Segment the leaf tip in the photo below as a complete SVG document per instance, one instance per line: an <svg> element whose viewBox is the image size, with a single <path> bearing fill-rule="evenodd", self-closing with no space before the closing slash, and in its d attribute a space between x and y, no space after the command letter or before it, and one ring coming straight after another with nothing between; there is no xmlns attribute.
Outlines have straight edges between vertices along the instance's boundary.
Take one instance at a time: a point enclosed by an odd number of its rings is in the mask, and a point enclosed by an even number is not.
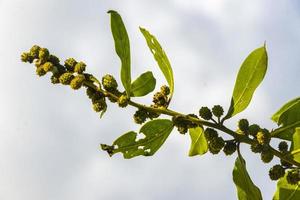
<svg viewBox="0 0 300 200"><path fill-rule="evenodd" d="M107 13L110 14L117 13L115 10L108 10Z"/></svg>

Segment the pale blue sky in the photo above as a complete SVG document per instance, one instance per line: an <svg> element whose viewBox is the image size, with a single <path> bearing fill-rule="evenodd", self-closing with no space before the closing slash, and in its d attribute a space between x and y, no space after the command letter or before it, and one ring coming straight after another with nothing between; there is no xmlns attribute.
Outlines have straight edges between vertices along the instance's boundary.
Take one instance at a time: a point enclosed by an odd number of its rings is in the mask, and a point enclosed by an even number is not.
<svg viewBox="0 0 300 200"><path fill-rule="evenodd" d="M89 101L83 91L73 91L67 87L51 85L49 77L41 78L35 76L34 67L20 62L20 54L36 44L46 47L63 60L71 56L88 64L88 71L99 77L110 72L118 78L119 60L114 51L114 46L109 25L109 16L106 12L111 9L117 10L123 16L130 38L131 44L133 78L148 70L152 70L158 81L158 86L165 82L153 59L137 26L143 26L155 34L167 53L172 64L175 78L175 93L171 108L187 113L196 112L203 105L209 106L220 104L228 108L235 77L241 63L252 50L262 45L266 40L269 57L269 68L264 81L257 91L248 110L233 118L228 125L233 128L239 118L248 117L251 123L258 123L268 128L276 127L268 118L284 103L299 95L300 55L300 8L296 0L285 1L257 0L246 1L220 0L201 1L183 0L166 1L122 0L99 1L91 0L82 1L34 0L0 0L0 61L1 71L0 86L1 90L0 111L0 200L68 200L124 199L135 200L197 199L236 199L235 187L231 179L231 175L235 157L215 156L208 154L204 156L191 158L187 156L190 142L188 135L183 136L174 131L154 157L141 157L125 161L120 154L110 159L105 152L99 151L98 147L99 143L110 143L121 134L130 130L139 130L132 120L132 116L135 110L131 108L124 110L110 104L107 114L100 120L97 114L93 112ZM247 166L254 182L260 187L265 198L270 200L277 184L268 179L268 170L272 165L264 165L257 155L250 154L247 146L241 150L248 161ZM142 102L150 102L150 99L136 99Z"/></svg>

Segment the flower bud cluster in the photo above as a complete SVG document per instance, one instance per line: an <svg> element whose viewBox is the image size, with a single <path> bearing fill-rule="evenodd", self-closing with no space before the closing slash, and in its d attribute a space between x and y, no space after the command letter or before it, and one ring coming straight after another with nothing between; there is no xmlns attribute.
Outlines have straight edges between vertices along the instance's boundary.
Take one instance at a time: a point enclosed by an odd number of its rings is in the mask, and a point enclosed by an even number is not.
<svg viewBox="0 0 300 200"><path fill-rule="evenodd" d="M193 122L189 119L188 119L189 117L198 118L197 115L191 114L190 114L186 116L178 115L180 116L174 116L172 119L172 120L174 124L177 128L178 132L181 134L185 134L188 130L189 128L193 128L197 127L197 124Z"/></svg>
<svg viewBox="0 0 300 200"><path fill-rule="evenodd" d="M69 58L64 61L64 65L60 65L60 60L54 55L50 54L49 50L45 48L40 47L36 45L34 45L29 52L24 52L21 56L21 60L24 62L34 63L36 67L36 71L37 75L42 76L50 72L52 73L51 80L52 83L55 84L61 83L63 85L70 85L71 89L78 90L83 86L87 87L87 95L91 100L93 105L93 109L97 112L105 111L107 107L104 94L89 86L84 83L94 84L94 80L89 79L92 75L84 73L86 69L86 65L83 61L78 62L73 58Z"/></svg>
<svg viewBox="0 0 300 200"><path fill-rule="evenodd" d="M164 85L160 88L160 91L155 93L153 97L153 98L152 102L153 100L154 105L152 105L153 107L158 108L167 108L169 103L169 98L170 90L168 86Z"/></svg>
<svg viewBox="0 0 300 200"><path fill-rule="evenodd" d="M210 128L206 128L204 132L204 135L208 143L208 147L209 151L213 154L217 154L222 150L225 145L225 142L222 137L220 137L215 129ZM225 155L230 155L230 154L232 150L232 145L228 150L228 145L226 150L225 150L227 154Z"/></svg>
<svg viewBox="0 0 300 200"><path fill-rule="evenodd" d="M211 120L213 117L214 116L218 118L219 120L220 118L224 113L224 111L222 107L223 106L218 105L214 105L216 106L213 106L212 110L207 107L201 107L199 111L199 116L203 119L207 120Z"/></svg>
<svg viewBox="0 0 300 200"><path fill-rule="evenodd" d="M300 178L300 169L293 169L289 171L288 172L286 178L288 183L294 185L295 185L299 184Z"/></svg>

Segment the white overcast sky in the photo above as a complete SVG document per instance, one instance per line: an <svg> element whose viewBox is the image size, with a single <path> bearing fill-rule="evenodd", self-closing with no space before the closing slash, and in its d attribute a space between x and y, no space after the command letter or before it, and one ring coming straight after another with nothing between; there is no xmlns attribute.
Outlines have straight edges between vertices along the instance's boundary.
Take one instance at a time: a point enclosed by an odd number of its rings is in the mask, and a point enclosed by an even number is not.
<svg viewBox="0 0 300 200"><path fill-rule="evenodd" d="M204 156L191 158L187 156L190 142L188 135L183 136L174 131L160 150L152 157L141 157L125 161L120 154L109 159L107 153L98 150L99 143L110 143L121 134L138 128L132 121L133 108L120 110L116 105L110 105L107 113L102 120L93 111L84 91L73 91L67 87L51 85L48 77L39 78L35 75L34 66L20 62L20 54L36 44L46 47L63 60L71 56L88 64L88 71L99 77L107 73L118 75L120 64L115 52L109 24L109 16L106 12L111 9L117 10L122 16L130 36L132 57L132 73L134 78L146 70L152 70L158 81L158 86L165 82L153 59L137 26L143 26L155 34L167 53L172 64L175 78L175 93L171 108L187 113L196 113L202 105L210 106L220 104L228 108L236 74L244 58L254 49L261 46L266 40L269 57L269 69L264 81L257 91L248 110L233 119L228 125L233 128L239 118L247 116L251 123L258 123L268 128L276 127L268 118L285 102L300 95L300 55L300 6L297 0L282 1L262 0L235 1L231 0L173 0L159 1L131 0L124 1L78 0L0 0L0 67L1 71L0 86L0 200L73 200L126 199L131 200L212 199L236 199L235 187L231 175L235 157L215 156L208 154ZM272 165L266 165L261 162L258 155L252 155L247 147L243 147L242 152L248 161L247 166L254 182L260 187L265 199L271 199L276 183L268 180L268 170ZM149 102L149 99L137 99L137 101Z"/></svg>

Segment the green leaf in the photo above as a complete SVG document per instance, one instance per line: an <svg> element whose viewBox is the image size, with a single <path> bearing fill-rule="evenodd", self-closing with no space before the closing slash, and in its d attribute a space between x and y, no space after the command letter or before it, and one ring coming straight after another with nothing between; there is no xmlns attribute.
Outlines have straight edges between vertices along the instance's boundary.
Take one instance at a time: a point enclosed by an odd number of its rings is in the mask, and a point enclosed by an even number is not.
<svg viewBox="0 0 300 200"><path fill-rule="evenodd" d="M293 134L292 149L292 153L296 151L299 151L300 149L300 127L295 129L295 133ZM298 153L293 156L293 157L295 161L300 162L300 153Z"/></svg>
<svg viewBox="0 0 300 200"><path fill-rule="evenodd" d="M111 14L111 29L113 36L115 44L115 50L121 61L121 81L129 97L130 94L131 88L131 70L130 49L130 44L127 32L121 17L116 11L111 10L107 12Z"/></svg>
<svg viewBox="0 0 300 200"><path fill-rule="evenodd" d="M174 81L172 68L168 58L157 39L145 29L141 27L140 26L140 30L145 38L148 46L150 50L158 64L167 81L170 88L171 97L172 97L174 89Z"/></svg>
<svg viewBox="0 0 300 200"><path fill-rule="evenodd" d="M155 89L156 81L156 80L153 75L152 72L148 71L140 75L131 85L131 96L138 97L144 96L148 94L154 90Z"/></svg>
<svg viewBox="0 0 300 200"><path fill-rule="evenodd" d="M300 97L299 97L290 101L284 105L273 115L271 119L275 122L281 127L273 132L272 136L283 139L289 140L291 141L296 127L300 127Z"/></svg>
<svg viewBox="0 0 300 200"><path fill-rule="evenodd" d="M260 191L258 187L253 183L247 171L246 166L245 160L242 157L240 153L238 153L238 156L235 162L235 165L233 171L233 180L236 186L237 190L237 195L239 200L262 200L262 196Z"/></svg>
<svg viewBox="0 0 300 200"><path fill-rule="evenodd" d="M246 109L249 104L256 89L262 81L265 75L267 68L268 58L265 46L257 49L250 53L250 54L245 60L239 70L236 80L231 101L231 104L225 119L227 119L241 112Z"/></svg>
<svg viewBox="0 0 300 200"><path fill-rule="evenodd" d="M296 200L300 199L300 192L299 185L292 185L287 183L286 177L287 173L286 172L285 176L280 179L279 180L277 183L277 188L273 198L273 200Z"/></svg>
<svg viewBox="0 0 300 200"><path fill-rule="evenodd" d="M191 144L189 152L189 156L201 155L205 154L208 150L208 144L206 139L204 135L203 128L201 127L197 127L195 128L191 128L190 127L189 132L191 139Z"/></svg>
<svg viewBox="0 0 300 200"><path fill-rule="evenodd" d="M137 139L137 133L132 131L125 134L121 136L116 140L114 142L112 146L105 145L101 145L103 150L105 150L111 155L119 152L122 153L124 158L127 159L142 155L145 156L151 156L155 154L155 153L162 145L168 137L173 129L173 122L169 120L165 119L156 119L158 120L153 120L146 123L140 130L140 134L143 134L145 137L141 139Z"/></svg>

